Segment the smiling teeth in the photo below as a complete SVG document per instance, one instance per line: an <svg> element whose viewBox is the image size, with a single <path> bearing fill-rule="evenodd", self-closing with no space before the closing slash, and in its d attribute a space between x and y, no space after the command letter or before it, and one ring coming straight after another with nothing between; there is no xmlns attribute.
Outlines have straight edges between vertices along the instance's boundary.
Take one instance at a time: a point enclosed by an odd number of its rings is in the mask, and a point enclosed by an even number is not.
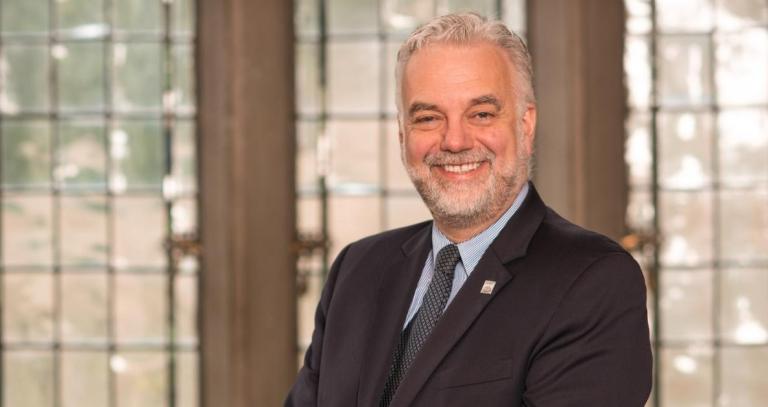
<svg viewBox="0 0 768 407"><path fill-rule="evenodd" d="M471 171L477 169L480 165L479 161L475 163L473 163L458 165L444 165L443 168L447 171L453 173L463 173Z"/></svg>

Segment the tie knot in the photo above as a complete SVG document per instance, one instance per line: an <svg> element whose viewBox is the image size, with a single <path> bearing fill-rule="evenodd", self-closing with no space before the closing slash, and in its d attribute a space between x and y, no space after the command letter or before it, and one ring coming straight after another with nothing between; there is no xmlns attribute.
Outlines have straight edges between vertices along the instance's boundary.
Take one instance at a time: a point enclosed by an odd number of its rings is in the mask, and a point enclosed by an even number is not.
<svg viewBox="0 0 768 407"><path fill-rule="evenodd" d="M436 260L436 271L449 275L453 275L454 270L456 265L460 259L460 254L458 248L455 244L449 244L441 249L438 253Z"/></svg>

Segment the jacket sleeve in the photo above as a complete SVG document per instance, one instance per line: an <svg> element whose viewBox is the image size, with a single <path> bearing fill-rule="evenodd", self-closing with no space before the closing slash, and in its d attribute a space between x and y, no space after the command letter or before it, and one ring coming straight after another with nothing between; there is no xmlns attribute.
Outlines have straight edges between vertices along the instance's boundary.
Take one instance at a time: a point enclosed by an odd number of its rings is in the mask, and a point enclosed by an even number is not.
<svg viewBox="0 0 768 407"><path fill-rule="evenodd" d="M542 340L537 346L530 361L523 398L524 406L531 407L609 406L641 407L645 404L651 389L652 361L646 307L646 291L643 276L636 262L626 253L617 252L598 259L582 272L573 283L550 321Z"/></svg>
<svg viewBox="0 0 768 407"><path fill-rule="evenodd" d="M284 403L285 407L314 407L318 405L317 396L320 379L320 368L326 319L331 301L336 280L338 276L342 261L349 247L346 247L337 257L331 268L315 313L315 325L312 337L311 343L306 352L303 365L298 374L294 384L289 393Z"/></svg>

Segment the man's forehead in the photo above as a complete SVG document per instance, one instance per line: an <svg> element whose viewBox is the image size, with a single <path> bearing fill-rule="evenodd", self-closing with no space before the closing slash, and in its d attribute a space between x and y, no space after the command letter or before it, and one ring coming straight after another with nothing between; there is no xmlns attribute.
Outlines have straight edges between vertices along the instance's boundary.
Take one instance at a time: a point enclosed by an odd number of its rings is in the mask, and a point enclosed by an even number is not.
<svg viewBox="0 0 768 407"><path fill-rule="evenodd" d="M494 106L496 109L501 110L504 105L501 99L492 93L488 93L475 97L469 99L466 104L466 107L470 107L480 105L485 105L485 104ZM408 113L411 115L420 111L431 110L439 110L441 105L427 101L414 100L409 105L407 109Z"/></svg>

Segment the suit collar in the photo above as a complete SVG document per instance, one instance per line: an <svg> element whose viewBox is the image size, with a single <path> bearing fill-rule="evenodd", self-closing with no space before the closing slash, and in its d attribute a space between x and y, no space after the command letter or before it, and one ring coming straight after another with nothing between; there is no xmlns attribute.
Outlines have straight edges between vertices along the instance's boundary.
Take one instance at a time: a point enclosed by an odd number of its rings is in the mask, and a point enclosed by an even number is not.
<svg viewBox="0 0 768 407"><path fill-rule="evenodd" d="M494 251L500 261L505 264L517 258L524 256L527 252L528 247L533 236L538 229L546 213L546 207L535 188L533 183L529 182L529 189L528 194L520 207L494 241L489 248Z"/></svg>

